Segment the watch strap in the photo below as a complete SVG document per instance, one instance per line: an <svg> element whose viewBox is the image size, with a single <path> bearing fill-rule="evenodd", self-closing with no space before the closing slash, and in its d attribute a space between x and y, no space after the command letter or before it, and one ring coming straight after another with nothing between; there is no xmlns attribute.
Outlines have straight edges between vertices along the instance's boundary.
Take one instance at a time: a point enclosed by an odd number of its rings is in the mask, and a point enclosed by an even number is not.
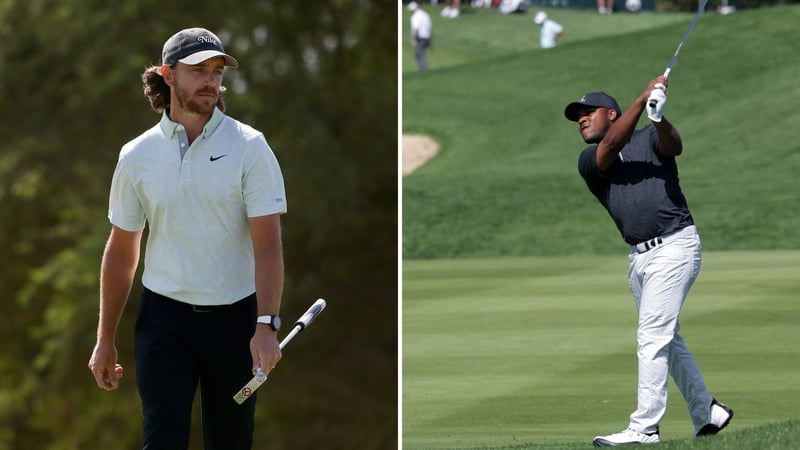
<svg viewBox="0 0 800 450"><path fill-rule="evenodd" d="M257 324L265 324L271 327L273 330L278 331L280 324L280 320L278 315L261 315L263 316L258 316L257 320Z"/></svg>

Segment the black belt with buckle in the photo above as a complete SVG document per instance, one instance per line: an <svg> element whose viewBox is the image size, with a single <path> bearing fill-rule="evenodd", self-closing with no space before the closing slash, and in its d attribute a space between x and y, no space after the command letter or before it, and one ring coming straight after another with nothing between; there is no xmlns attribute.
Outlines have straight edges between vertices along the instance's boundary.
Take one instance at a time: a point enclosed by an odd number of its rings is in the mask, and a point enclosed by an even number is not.
<svg viewBox="0 0 800 450"><path fill-rule="evenodd" d="M190 306L193 312L203 313L212 312L217 312L223 310L229 309L235 304L223 305L198 305L190 304L186 303L187 306Z"/></svg>
<svg viewBox="0 0 800 450"><path fill-rule="evenodd" d="M658 237L653 239L639 243L634 246L638 253L644 253L664 243L662 237Z"/></svg>
<svg viewBox="0 0 800 450"><path fill-rule="evenodd" d="M229 310L233 308L244 304L243 300L247 300L251 297L255 298L255 294L250 294L252 295L230 304L210 305L196 305L176 300L162 295L152 291L145 287L145 295L156 297L168 302L173 306L199 313L208 313Z"/></svg>

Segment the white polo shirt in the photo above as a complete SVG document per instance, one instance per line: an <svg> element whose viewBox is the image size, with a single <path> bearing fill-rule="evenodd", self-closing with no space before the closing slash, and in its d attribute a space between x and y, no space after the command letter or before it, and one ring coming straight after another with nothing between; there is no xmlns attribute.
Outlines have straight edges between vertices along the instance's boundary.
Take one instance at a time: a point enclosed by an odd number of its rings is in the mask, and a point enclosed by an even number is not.
<svg viewBox="0 0 800 450"><path fill-rule="evenodd" d="M540 36L540 47L544 49L552 48L556 46L556 36L564 30L563 26L552 20L548 19L541 25Z"/></svg>
<svg viewBox="0 0 800 450"><path fill-rule="evenodd" d="M109 218L112 224L126 231L139 231L148 223L149 229L144 262L143 284L150 290L176 300L199 305L229 304L255 293L253 246L247 219L251 217L286 213L287 207L284 184L279 165L263 134L215 109L202 134L189 146L184 126L170 120L165 111L159 124L123 146L112 181L109 205ZM181 158L181 146L186 154Z"/></svg>
<svg viewBox="0 0 800 450"><path fill-rule="evenodd" d="M420 39L430 39L432 34L432 22L430 17L426 12L421 9L416 9L412 14L410 20L411 36Z"/></svg>

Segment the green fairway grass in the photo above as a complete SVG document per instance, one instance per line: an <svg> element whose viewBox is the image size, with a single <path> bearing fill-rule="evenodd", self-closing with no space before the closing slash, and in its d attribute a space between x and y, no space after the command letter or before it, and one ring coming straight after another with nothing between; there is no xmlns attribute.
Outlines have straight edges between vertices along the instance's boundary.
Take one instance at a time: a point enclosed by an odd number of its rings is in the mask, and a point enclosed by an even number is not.
<svg viewBox="0 0 800 450"><path fill-rule="evenodd" d="M563 117L564 106L589 91L602 89L615 96L625 109L650 80L663 72L693 14L617 14L601 17L589 11L551 10L568 29L562 43L552 50L539 50L530 15L503 16L492 10L466 10L459 19L445 21L434 12L436 42L430 56L432 70L422 74L414 71L410 44L403 43L403 133L428 134L441 144L441 153L424 166L402 180L402 249L405 258L431 258L590 254L607 254L625 250L616 228L577 174L577 156L585 146L574 125ZM665 116L675 124L684 140L684 154L678 158L681 182L707 250L800 249L800 143L797 139L797 75L800 71L799 5L741 11L728 16L706 13L698 22L672 70Z"/></svg>
<svg viewBox="0 0 800 450"><path fill-rule="evenodd" d="M611 256L526 257L408 260L403 263L403 375L402 379L403 449L449 449L588 448L593 437L623 430L636 402L635 308L627 286L625 253ZM706 251L702 271L682 311L682 333L700 366L712 394L736 410L731 426L716 437L689 439L693 429L677 386L671 383L667 414L661 424L662 448L734 449L797 449L800 358L800 302L800 251Z"/></svg>

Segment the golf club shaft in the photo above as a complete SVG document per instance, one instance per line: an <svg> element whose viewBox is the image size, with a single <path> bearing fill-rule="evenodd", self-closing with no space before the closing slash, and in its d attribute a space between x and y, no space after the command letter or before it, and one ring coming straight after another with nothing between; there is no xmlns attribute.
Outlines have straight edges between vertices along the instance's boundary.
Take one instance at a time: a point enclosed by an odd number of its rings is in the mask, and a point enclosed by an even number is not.
<svg viewBox="0 0 800 450"><path fill-rule="evenodd" d="M302 331L325 309L326 301L320 298L295 322L293 329L289 332L279 344L281 350L298 334ZM249 398L267 379L267 374L259 367L251 380L236 393L233 398L236 403L241 404Z"/></svg>
<svg viewBox="0 0 800 450"><path fill-rule="evenodd" d="M303 328L298 325L296 325L284 339L280 342L279 347L282 350L302 329Z"/></svg>
<svg viewBox="0 0 800 450"><path fill-rule="evenodd" d="M689 35L705 8L709 0L704 0L682 38L679 44L669 62L664 72L663 77L668 79L674 64L681 49L687 40ZM655 108L656 104L655 100L650 100L649 105L651 108Z"/></svg>
<svg viewBox="0 0 800 450"><path fill-rule="evenodd" d="M671 71L673 65L676 60L679 53L682 47L685 43L689 35L705 8L709 0L704 0L701 6L699 7L697 12L685 33L683 36L681 41L671 59L665 71L663 77L668 78Z"/></svg>

